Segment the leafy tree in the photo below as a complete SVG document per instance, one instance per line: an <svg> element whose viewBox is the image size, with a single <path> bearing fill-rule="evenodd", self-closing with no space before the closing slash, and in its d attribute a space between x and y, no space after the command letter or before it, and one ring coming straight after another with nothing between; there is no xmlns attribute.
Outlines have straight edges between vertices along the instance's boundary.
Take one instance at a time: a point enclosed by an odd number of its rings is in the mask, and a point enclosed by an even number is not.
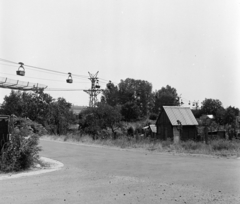
<svg viewBox="0 0 240 204"><path fill-rule="evenodd" d="M100 103L98 104L97 113L98 118L101 122L101 127L106 128L104 129L110 128L113 134L114 138L116 138L116 130L121 126L120 124L122 117L120 111L118 107L113 108L113 107L107 104Z"/></svg>
<svg viewBox="0 0 240 204"><path fill-rule="evenodd" d="M225 110L223 107L220 107L216 112L215 116L215 120L218 124L223 125L224 125L224 119L226 111Z"/></svg>
<svg viewBox="0 0 240 204"><path fill-rule="evenodd" d="M132 111L135 113L133 117L132 118L147 116L149 112L151 106L152 90L152 84L146 81L142 80L137 80L129 78L126 79L121 81L118 86L116 86L112 83L110 81L107 85L107 87L103 92L103 96L101 100L102 102L106 102L108 104L112 106L116 106L118 105L122 106L124 110L122 111L125 115L124 116L129 115L131 115L126 113L126 110ZM137 117L135 116L136 112L136 105L138 108L138 113ZM133 111L130 107L134 108L134 110ZM128 116L126 117L123 118L129 118Z"/></svg>
<svg viewBox="0 0 240 204"><path fill-rule="evenodd" d="M49 112L47 116L48 129L51 129L52 132L60 135L66 133L69 125L73 123L74 119L74 115L72 111L71 110L71 103L68 103L65 99L60 97L60 98L57 99L57 101L51 103L49 107Z"/></svg>
<svg viewBox="0 0 240 204"><path fill-rule="evenodd" d="M103 96L101 100L103 102L105 102L111 106L115 106L117 105L119 101L118 99L119 95L119 91L117 86L116 86L111 82L109 82L106 87L108 87L104 90L103 91Z"/></svg>
<svg viewBox="0 0 240 204"><path fill-rule="evenodd" d="M12 90L9 96L5 96L2 108L2 112L5 114L9 115L13 114L20 117L27 117L34 121L44 124L44 122L49 111L49 105L53 100L51 96L40 91L36 93L28 92L14 91Z"/></svg>
<svg viewBox="0 0 240 204"><path fill-rule="evenodd" d="M238 110L240 109L230 106L228 107L227 107L225 112L224 119L225 124L230 124L235 125L236 117L237 116L238 116L240 111Z"/></svg>
<svg viewBox="0 0 240 204"><path fill-rule="evenodd" d="M133 102L128 102L123 105L122 105L121 109L121 113L123 117L124 120L127 121L134 121L138 119L139 119L139 118L141 114L141 112L139 106Z"/></svg>
<svg viewBox="0 0 240 204"><path fill-rule="evenodd" d="M95 108L90 107L83 111L79 116L80 121L79 125L80 129L84 131L85 133L90 134L95 138L103 129L107 130L108 128L112 131L113 137L114 138L116 138L116 131L121 125L121 121L122 117L120 113L120 111L118 107L113 107L105 103L99 103L97 107Z"/></svg>
<svg viewBox="0 0 240 204"><path fill-rule="evenodd" d="M125 80L121 80L121 82L119 84L119 104L122 105L123 105L130 102L134 103L138 106L140 110L141 116L145 116L149 113L151 97L152 97L152 84L146 81L142 80L137 80L128 78Z"/></svg>
<svg viewBox="0 0 240 204"><path fill-rule="evenodd" d="M205 99L202 103L202 109L201 107L202 114L211 114L215 116L216 116L218 111L223 109L222 102L220 100L216 99ZM219 116L219 113L218 114Z"/></svg>
<svg viewBox="0 0 240 204"><path fill-rule="evenodd" d="M21 96L22 95L20 91L14 91L12 90L9 96L5 96L4 99L2 106L2 108L1 112L4 114L8 115L15 114L17 116L22 116L23 102Z"/></svg>
<svg viewBox="0 0 240 204"><path fill-rule="evenodd" d="M74 116L71 110L71 104L67 102L64 98L60 98L56 101L49 95L43 92L43 90L39 90L36 92L31 92L11 91L10 96L5 96L4 101L2 107L2 113L10 115L13 114L20 117L28 118L45 126L49 130L53 133L61 134L66 133L69 124L74 121Z"/></svg>
<svg viewBox="0 0 240 204"><path fill-rule="evenodd" d="M178 106L179 104L179 98L176 89L168 85L166 87L162 87L160 90L156 91L153 93L154 99L154 106L152 112L158 113L161 110L162 106Z"/></svg>
<svg viewBox="0 0 240 204"><path fill-rule="evenodd" d="M191 110L193 114L195 117L196 118L201 118L199 117L203 114L202 113L201 109L193 109Z"/></svg>
<svg viewBox="0 0 240 204"><path fill-rule="evenodd" d="M45 124L47 120L47 116L49 115L50 108L50 104L54 101L52 97L49 95L45 93L42 92L44 91L40 91L35 93L24 92L22 93L23 107L22 117L27 117L34 121L38 122L41 124Z"/></svg>

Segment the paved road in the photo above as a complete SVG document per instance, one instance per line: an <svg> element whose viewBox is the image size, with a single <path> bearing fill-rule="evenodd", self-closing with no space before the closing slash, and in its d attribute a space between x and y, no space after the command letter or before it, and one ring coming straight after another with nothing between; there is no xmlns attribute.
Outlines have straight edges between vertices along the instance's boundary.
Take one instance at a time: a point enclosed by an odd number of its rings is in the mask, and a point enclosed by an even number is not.
<svg viewBox="0 0 240 204"><path fill-rule="evenodd" d="M56 204L67 203L100 203L104 204L111 203L147 203L162 203L166 204L177 203L225 203L240 203L240 160L234 159L221 159L205 157L181 156L165 154L160 154L143 151L130 151L104 147L95 147L49 141L40 141L43 150L40 155L63 162L65 166L59 171L33 176L4 180L0 181L0 204L48 204L52 203Z"/></svg>

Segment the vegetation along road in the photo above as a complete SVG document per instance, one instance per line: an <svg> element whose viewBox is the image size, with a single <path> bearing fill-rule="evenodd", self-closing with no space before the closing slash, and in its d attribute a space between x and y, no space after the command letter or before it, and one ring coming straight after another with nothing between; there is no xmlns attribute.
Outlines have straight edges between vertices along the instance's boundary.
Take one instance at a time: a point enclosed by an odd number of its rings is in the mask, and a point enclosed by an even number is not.
<svg viewBox="0 0 240 204"><path fill-rule="evenodd" d="M240 160L236 159L216 158L211 157L170 155L165 153L157 153L145 151L129 150L124 150L115 148L91 146L62 142L41 140L40 144L43 149L41 156L47 157L64 163L64 167L58 171L32 176L2 180L0 182L0 204L13 203L21 204L68 203L104 203L169 203L225 203L240 203Z"/></svg>

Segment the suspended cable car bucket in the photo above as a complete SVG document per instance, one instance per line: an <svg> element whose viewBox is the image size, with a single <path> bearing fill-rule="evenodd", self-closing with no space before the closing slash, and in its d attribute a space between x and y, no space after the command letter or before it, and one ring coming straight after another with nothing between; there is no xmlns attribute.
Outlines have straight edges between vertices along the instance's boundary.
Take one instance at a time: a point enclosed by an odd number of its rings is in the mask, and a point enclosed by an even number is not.
<svg viewBox="0 0 240 204"><path fill-rule="evenodd" d="M21 62L19 62L20 66L18 70L16 72L17 75L21 76L25 76L25 70L23 66L25 64Z"/></svg>
<svg viewBox="0 0 240 204"><path fill-rule="evenodd" d="M68 73L68 75L69 75L67 80L65 81L68 83L73 83L73 79L72 78L71 73Z"/></svg>
<svg viewBox="0 0 240 204"><path fill-rule="evenodd" d="M99 81L98 79L96 82L95 88L98 89L100 88Z"/></svg>

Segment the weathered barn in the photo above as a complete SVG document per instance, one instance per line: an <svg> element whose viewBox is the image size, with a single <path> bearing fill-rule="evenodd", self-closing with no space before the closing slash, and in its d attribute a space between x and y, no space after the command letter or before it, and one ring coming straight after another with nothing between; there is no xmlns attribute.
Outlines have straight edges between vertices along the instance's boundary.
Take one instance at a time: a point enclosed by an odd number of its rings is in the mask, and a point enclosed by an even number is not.
<svg viewBox="0 0 240 204"><path fill-rule="evenodd" d="M157 132L157 138L164 140L168 139L169 138L175 142L178 142L179 140L183 140L183 141L191 139L193 140L197 139L197 127L198 123L189 107L169 106L163 106L163 107L160 113L156 122Z"/></svg>

